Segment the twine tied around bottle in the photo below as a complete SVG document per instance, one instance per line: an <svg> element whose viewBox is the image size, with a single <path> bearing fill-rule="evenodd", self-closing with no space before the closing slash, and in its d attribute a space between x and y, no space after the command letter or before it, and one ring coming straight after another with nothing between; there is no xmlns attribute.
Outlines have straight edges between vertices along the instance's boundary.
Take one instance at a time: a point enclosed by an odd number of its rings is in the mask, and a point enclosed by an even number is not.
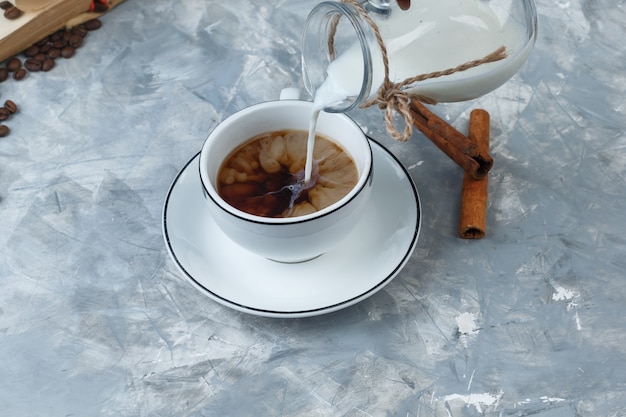
<svg viewBox="0 0 626 417"><path fill-rule="evenodd" d="M421 81L440 77L464 71L485 64L498 61L507 57L506 49L503 45L481 59L469 61L452 68L417 75L396 83L392 82L389 77L389 67L387 50L384 41L376 24L358 0L340 0L344 3L351 4L372 28L381 51L384 68L384 78L381 86L374 97L361 105L363 109L377 104L380 109L385 111L385 123L387 132L395 139L404 142L408 140L412 134L413 118L410 110L409 101L414 100L428 104L436 104L435 100L425 96L407 93L405 87ZM328 44L329 55L331 60L335 58L334 39L340 16L335 16L330 26ZM394 111L400 114L404 120L405 124L403 132L398 131L393 122Z"/></svg>

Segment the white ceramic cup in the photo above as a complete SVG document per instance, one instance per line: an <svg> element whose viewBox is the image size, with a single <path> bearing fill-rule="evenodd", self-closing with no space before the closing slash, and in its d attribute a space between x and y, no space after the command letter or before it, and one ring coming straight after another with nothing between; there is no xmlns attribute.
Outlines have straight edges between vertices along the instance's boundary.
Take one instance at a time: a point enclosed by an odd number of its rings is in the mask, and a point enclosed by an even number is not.
<svg viewBox="0 0 626 417"><path fill-rule="evenodd" d="M324 209L307 215L287 218L271 218L253 215L237 209L226 202L217 192L217 177L221 164L233 150L259 134L286 129L308 130L313 103L292 99L283 99L253 105L235 113L223 121L210 133L201 150L199 164L201 182L211 216L224 233L237 244L262 257L281 262L300 262L312 259L330 250L346 237L360 220L370 197L373 171L371 146L366 136L357 124L345 114L321 112L318 120L317 131L341 145L356 163L359 175L358 183L345 197Z"/></svg>

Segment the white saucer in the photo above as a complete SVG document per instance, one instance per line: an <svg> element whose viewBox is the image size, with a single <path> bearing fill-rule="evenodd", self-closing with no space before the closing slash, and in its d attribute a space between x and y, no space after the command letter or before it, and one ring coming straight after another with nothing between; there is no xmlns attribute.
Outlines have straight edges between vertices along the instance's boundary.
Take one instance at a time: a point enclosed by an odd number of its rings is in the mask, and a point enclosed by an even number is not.
<svg viewBox="0 0 626 417"><path fill-rule="evenodd" d="M307 262L292 264L277 263L251 253L229 240L214 223L206 208L198 174L198 155L194 156L178 174L168 193L163 212L163 231L168 251L181 271L198 289L217 302L237 310L256 315L272 317L300 317L320 315L344 308L365 299L380 290L398 274L411 256L418 238L421 221L421 208L418 192L407 171L395 157L373 139L374 171L371 201L364 217L355 230L335 249Z"/></svg>

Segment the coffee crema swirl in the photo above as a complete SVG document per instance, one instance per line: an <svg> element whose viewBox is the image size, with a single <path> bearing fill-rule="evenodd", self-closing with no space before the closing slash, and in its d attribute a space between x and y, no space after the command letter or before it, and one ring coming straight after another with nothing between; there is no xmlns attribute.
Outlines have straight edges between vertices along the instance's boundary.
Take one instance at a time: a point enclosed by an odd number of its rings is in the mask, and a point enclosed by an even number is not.
<svg viewBox="0 0 626 417"><path fill-rule="evenodd" d="M323 209L342 199L358 183L358 170L351 156L338 144L321 134L316 134L313 156L313 173L310 181L304 182L304 173L307 151L307 132L303 130L280 130L266 133L253 137L235 150L226 158L219 171L217 191L224 200L235 208L254 215L266 217L294 217L309 214Z"/></svg>

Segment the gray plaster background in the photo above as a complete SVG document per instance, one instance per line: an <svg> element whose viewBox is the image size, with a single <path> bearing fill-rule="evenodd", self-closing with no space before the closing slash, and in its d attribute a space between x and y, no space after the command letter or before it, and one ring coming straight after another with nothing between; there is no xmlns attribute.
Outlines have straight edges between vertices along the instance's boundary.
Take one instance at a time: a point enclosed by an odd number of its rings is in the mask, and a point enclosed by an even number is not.
<svg viewBox="0 0 626 417"><path fill-rule="evenodd" d="M0 408L2 416L360 416L494 416L589 417L626 415L626 303L626 42L626 2L622 0L538 1L540 31L536 47L522 70L502 88L473 102L437 105L434 111L465 132L470 109L483 106L492 114L492 152L496 164L491 172L487 238L467 242L455 237L462 171L418 132L404 145L386 137L379 109L360 110L350 114L403 161L417 184L423 202L423 230L411 262L391 284L371 298L339 312L307 319L266 319L235 312L206 298L181 276L167 254L161 232L161 212L168 187L179 169L198 151L208 132L227 115L249 104L275 98L283 86L300 86L299 33L314 1L213 0L176 2L128 0L103 18L103 28L91 34L73 59L59 62L55 70L0 84L0 100L13 99L22 109L10 121L11 135L0 140Z"/></svg>

